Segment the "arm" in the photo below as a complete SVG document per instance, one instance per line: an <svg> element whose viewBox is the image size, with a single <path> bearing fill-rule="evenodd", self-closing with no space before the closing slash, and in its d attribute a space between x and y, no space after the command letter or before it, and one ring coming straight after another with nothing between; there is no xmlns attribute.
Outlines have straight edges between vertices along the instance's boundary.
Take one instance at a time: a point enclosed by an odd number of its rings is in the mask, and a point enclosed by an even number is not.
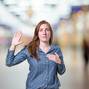
<svg viewBox="0 0 89 89"><path fill-rule="evenodd" d="M64 73L66 70L63 58L63 55L60 48L58 47L57 46L56 53L58 54L60 61L61 59L61 64L57 63L58 64L57 67L57 71L60 75L64 74Z"/></svg>
<svg viewBox="0 0 89 89"><path fill-rule="evenodd" d="M27 58L26 52L26 48L25 46L22 50L15 55L14 56L15 50L12 50L8 49L8 51L6 59L6 64L8 67L13 66L22 62Z"/></svg>
<svg viewBox="0 0 89 89"><path fill-rule="evenodd" d="M26 47L23 48L20 52L15 55L14 56L16 46L17 46L23 43L21 40L22 34L21 32L16 32L13 37L12 40L11 46L9 50L8 51L6 59L6 65L8 66L12 66L18 64L23 61L27 58L26 53Z"/></svg>

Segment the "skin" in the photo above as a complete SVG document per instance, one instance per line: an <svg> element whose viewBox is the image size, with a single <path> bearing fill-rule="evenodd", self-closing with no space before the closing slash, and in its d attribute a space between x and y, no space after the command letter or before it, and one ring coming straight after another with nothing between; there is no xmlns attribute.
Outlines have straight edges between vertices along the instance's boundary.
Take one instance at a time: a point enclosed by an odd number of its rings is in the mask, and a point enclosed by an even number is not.
<svg viewBox="0 0 89 89"><path fill-rule="evenodd" d="M40 40L40 44L41 42L45 44L49 44L50 35L51 33L48 26L46 25L48 24L42 24L39 29L38 36Z"/></svg>
<svg viewBox="0 0 89 89"><path fill-rule="evenodd" d="M42 24L39 29L38 36L40 41L40 45L39 46L45 53L50 49L49 40L51 36L51 33L47 24ZM22 34L21 32L16 32L13 37L12 40L12 41L11 45L10 50L15 50L16 46L17 46L23 43L21 40ZM53 61L59 64L61 64L61 61L57 53L53 54L49 54L47 55L48 59Z"/></svg>
<svg viewBox="0 0 89 89"><path fill-rule="evenodd" d="M21 32L16 32L13 37L12 40L11 47L10 45L10 50L15 50L16 46L17 46L23 43L21 40L22 34Z"/></svg>
<svg viewBox="0 0 89 89"><path fill-rule="evenodd" d="M51 33L47 24L42 24L40 27L38 34L38 36L40 40L40 46L39 47L46 53L48 51L50 47L49 42L50 36L51 38ZM53 54L51 54L47 55L48 59L60 64L61 64L61 61L57 53Z"/></svg>

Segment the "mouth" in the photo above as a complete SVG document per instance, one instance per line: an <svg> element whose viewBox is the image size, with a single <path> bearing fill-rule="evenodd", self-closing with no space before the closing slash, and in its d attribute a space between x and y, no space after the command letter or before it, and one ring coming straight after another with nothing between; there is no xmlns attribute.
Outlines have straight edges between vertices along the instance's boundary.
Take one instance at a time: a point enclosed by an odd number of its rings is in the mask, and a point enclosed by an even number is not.
<svg viewBox="0 0 89 89"><path fill-rule="evenodd" d="M41 36L44 37L48 37L45 35Z"/></svg>
<svg viewBox="0 0 89 89"><path fill-rule="evenodd" d="M46 37L48 35L44 34L43 33L42 37Z"/></svg>

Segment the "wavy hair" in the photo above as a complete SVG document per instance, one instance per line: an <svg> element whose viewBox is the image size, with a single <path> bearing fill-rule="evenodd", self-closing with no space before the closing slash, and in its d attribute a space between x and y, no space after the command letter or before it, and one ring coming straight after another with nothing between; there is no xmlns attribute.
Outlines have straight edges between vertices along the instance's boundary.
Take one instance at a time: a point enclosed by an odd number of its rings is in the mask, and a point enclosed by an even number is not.
<svg viewBox="0 0 89 89"><path fill-rule="evenodd" d="M52 43L53 37L53 33L51 25L47 22L48 21L43 20L41 21L37 24L37 25L35 29L34 35L32 40L28 45L28 50L32 57L34 57L37 61L39 58L37 54L37 50L39 47L40 40L39 39L38 35L39 29L42 24L47 24L51 33L51 35L49 41L50 46Z"/></svg>

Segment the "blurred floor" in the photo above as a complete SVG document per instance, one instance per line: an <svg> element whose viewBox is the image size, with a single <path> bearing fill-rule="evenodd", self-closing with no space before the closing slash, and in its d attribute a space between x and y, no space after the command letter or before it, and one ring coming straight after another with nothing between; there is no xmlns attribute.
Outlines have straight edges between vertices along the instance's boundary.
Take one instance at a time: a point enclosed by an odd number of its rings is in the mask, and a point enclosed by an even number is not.
<svg viewBox="0 0 89 89"><path fill-rule="evenodd" d="M63 50L65 64L67 69L65 74L61 76L59 76L61 83L61 88L59 89L89 89L89 72L88 72L89 70L88 71L84 70L83 63L82 51L81 48L77 47L79 48L73 49L75 48L68 48ZM7 48L5 47L0 47L0 58L1 56L0 61L0 89L25 89L25 83L28 71L28 66L26 62L22 63L19 65L15 67L9 68L5 66L5 59L7 51ZM89 67L87 68L89 69Z"/></svg>
<svg viewBox="0 0 89 89"><path fill-rule="evenodd" d="M84 70L84 66L83 59L84 61L83 57L82 50L80 47L75 48L77 49L73 48L69 48L65 49L64 50L63 54L64 52L64 58L66 66L67 69L65 74L62 76L61 81L62 85L60 89L89 89L89 67L88 65L88 70Z"/></svg>

